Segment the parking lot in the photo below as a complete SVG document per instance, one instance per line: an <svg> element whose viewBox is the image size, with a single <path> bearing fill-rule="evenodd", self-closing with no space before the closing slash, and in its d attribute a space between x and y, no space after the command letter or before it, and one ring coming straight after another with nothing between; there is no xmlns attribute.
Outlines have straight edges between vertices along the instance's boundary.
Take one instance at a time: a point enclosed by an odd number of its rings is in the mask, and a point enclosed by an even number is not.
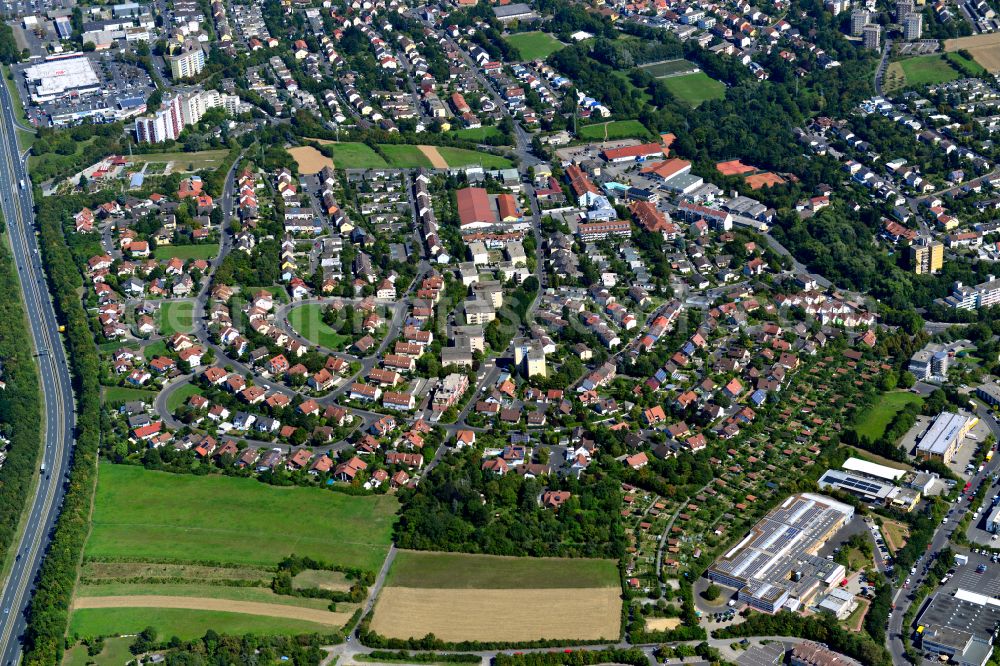
<svg viewBox="0 0 1000 666"><path fill-rule="evenodd" d="M993 562L990 556L977 554L973 552L968 552L969 562L965 565L956 565L955 573L941 589L941 591L949 594L960 588L1000 599L1000 563ZM985 571L977 572L979 566L985 566Z"/></svg>

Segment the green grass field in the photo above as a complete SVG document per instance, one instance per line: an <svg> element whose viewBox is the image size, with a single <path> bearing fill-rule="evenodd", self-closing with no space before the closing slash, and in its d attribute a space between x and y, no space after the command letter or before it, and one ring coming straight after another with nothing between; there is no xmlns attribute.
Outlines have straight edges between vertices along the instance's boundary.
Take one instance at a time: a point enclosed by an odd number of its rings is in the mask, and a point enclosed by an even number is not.
<svg viewBox="0 0 1000 666"><path fill-rule="evenodd" d="M76 589L76 597L130 596L151 595L221 599L294 606L321 610L327 609L330 603L328 599L293 596L276 594L268 587L242 587L222 585L194 584L153 584L104 583L81 585Z"/></svg>
<svg viewBox="0 0 1000 666"><path fill-rule="evenodd" d="M425 167L431 167L432 165L430 161L417 146L405 144L383 144L379 147L386 154L390 166L400 168Z"/></svg>
<svg viewBox="0 0 1000 666"><path fill-rule="evenodd" d="M298 620L238 613L161 608L107 608L103 609L83 609L74 611L70 619L69 634L83 637L122 634L135 634L150 626L156 626L160 638L167 639L174 636L187 640L202 637L209 627L221 634L295 635L307 633L330 633L330 627L315 623Z"/></svg>
<svg viewBox="0 0 1000 666"><path fill-rule="evenodd" d="M520 54L522 60L542 60L565 46L552 35L538 31L512 34L504 38L507 43L517 49Z"/></svg>
<svg viewBox="0 0 1000 666"><path fill-rule="evenodd" d="M392 496L355 497L313 488L268 486L255 480L217 476L178 475L146 470L137 466L101 464L90 535L85 550L87 557L187 561L214 561L272 565L291 553L378 572L389 546L397 502Z"/></svg>
<svg viewBox="0 0 1000 666"><path fill-rule="evenodd" d="M922 402L922 398L916 394L905 391L894 391L882 395L877 400L875 405L860 415L855 424L854 428L858 435L867 437L873 441L881 437L892 418L908 404Z"/></svg>
<svg viewBox="0 0 1000 666"><path fill-rule="evenodd" d="M495 588L555 589L576 588L619 587L620 583L616 564L613 560L507 557L435 552L399 551L394 561L385 586L424 588L490 589Z"/></svg>
<svg viewBox="0 0 1000 666"><path fill-rule="evenodd" d="M318 304L307 304L288 311L288 322L295 331L313 343L334 350L342 350L346 344L350 342L350 338L335 331L322 320L323 305Z"/></svg>
<svg viewBox="0 0 1000 666"><path fill-rule="evenodd" d="M161 163L174 162L174 170L190 170L213 169L219 167L229 153L225 148L216 150L209 150L190 153L180 152L174 152L154 153L133 155L129 159L134 163L148 162L153 163ZM188 168L193 165L193 169Z"/></svg>
<svg viewBox="0 0 1000 666"><path fill-rule="evenodd" d="M477 165L481 165L485 168L490 169L498 169L509 168L513 166L512 162L506 158L487 153L460 148L438 146L438 151L442 158L447 162L450 167L457 167Z"/></svg>
<svg viewBox="0 0 1000 666"><path fill-rule="evenodd" d="M193 384L188 383L182 386L169 395L167 402L167 409L172 413L186 403L189 398L195 395L200 395L202 392L200 388Z"/></svg>
<svg viewBox="0 0 1000 666"><path fill-rule="evenodd" d="M154 258L161 260L165 260L176 257L184 261L191 260L202 259L209 260L215 257L219 252L219 246L215 243L205 243L207 244L187 245L175 245L161 246L156 248L153 254Z"/></svg>
<svg viewBox="0 0 1000 666"><path fill-rule="evenodd" d="M661 62L653 63L640 66L640 68L656 78L663 78L678 74L682 72L688 72L698 69L697 65L684 59L678 59Z"/></svg>
<svg viewBox="0 0 1000 666"><path fill-rule="evenodd" d="M930 85L949 81L959 78L960 74L942 54L911 57L890 64L886 74L886 87L891 89L914 86ZM956 62L961 61L974 68L979 66L975 63L964 59L956 53L947 55L957 57Z"/></svg>
<svg viewBox="0 0 1000 666"><path fill-rule="evenodd" d="M504 136L499 129L493 126L486 126L478 128L468 128L453 130L448 133L466 140L481 142L488 138L491 139L503 138L507 139L507 143L509 143L509 138Z"/></svg>
<svg viewBox="0 0 1000 666"><path fill-rule="evenodd" d="M158 392L154 390L148 390L126 387L103 387L104 403L111 405L119 405L132 400L143 400L150 403L154 400Z"/></svg>
<svg viewBox="0 0 1000 666"><path fill-rule="evenodd" d="M366 144L358 142L343 142L341 143L326 144L325 148L331 149L333 153L332 158L336 167L342 169L388 167L388 163L382 157Z"/></svg>
<svg viewBox="0 0 1000 666"><path fill-rule="evenodd" d="M725 85L711 78L702 71L697 73L670 77L662 79L663 83L675 97L695 107L706 101L721 98L725 95Z"/></svg>
<svg viewBox="0 0 1000 666"><path fill-rule="evenodd" d="M190 301L163 301L160 307L158 325L162 335L169 336L177 332L188 333L193 332L193 316L194 304Z"/></svg>
<svg viewBox="0 0 1000 666"><path fill-rule="evenodd" d="M124 638L106 638L104 644L104 649L96 657L90 657L87 652L87 647L81 644L71 648L64 653L62 666L85 666L89 663L95 663L101 666L123 666L136 658L129 652L129 647L135 638L122 637Z"/></svg>
<svg viewBox="0 0 1000 666"><path fill-rule="evenodd" d="M15 84L8 76L10 72L9 67L5 66L1 70L13 104L13 111L16 122L26 127L31 127L25 113L22 100ZM18 144L21 151L28 149L34 142L36 133L23 130L19 128L15 128L15 132L18 138Z"/></svg>
<svg viewBox="0 0 1000 666"><path fill-rule="evenodd" d="M606 137L610 140L626 138L640 138L645 139L651 136L650 132L639 120L624 120L588 125L579 128L578 135L581 139L603 141Z"/></svg>

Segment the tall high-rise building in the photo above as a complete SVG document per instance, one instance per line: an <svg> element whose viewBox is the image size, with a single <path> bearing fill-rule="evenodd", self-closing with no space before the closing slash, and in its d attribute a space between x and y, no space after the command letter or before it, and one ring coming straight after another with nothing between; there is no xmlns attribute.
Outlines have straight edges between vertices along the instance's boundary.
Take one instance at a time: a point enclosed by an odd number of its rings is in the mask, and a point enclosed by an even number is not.
<svg viewBox="0 0 1000 666"><path fill-rule="evenodd" d="M138 142L157 143L178 138L184 126L182 107L182 101L179 95L163 102L159 110L147 116L135 119L135 129Z"/></svg>
<svg viewBox="0 0 1000 666"><path fill-rule="evenodd" d="M851 32L853 36L862 36L865 26L868 25L870 18L869 12L863 9L854 9L851 14Z"/></svg>
<svg viewBox="0 0 1000 666"><path fill-rule="evenodd" d="M881 47L881 26L877 24L869 24L864 26L862 35L864 47L873 50L879 50Z"/></svg>
<svg viewBox="0 0 1000 666"><path fill-rule="evenodd" d="M171 74L174 79L179 79L188 78L196 75L203 71L205 64L205 55L201 48L186 49L177 54L168 56L167 55L166 59L170 66Z"/></svg>
<svg viewBox="0 0 1000 666"><path fill-rule="evenodd" d="M914 12L915 4L913 0L897 0L896 5L896 22L902 23L906 16Z"/></svg>
<svg viewBox="0 0 1000 666"><path fill-rule="evenodd" d="M942 243L925 239L921 239L909 247L909 252L915 274L931 274L939 272L943 268L944 248Z"/></svg>
<svg viewBox="0 0 1000 666"><path fill-rule="evenodd" d="M902 22L903 38L908 41L919 40L922 35L922 22L923 16L918 13L911 13L903 17Z"/></svg>

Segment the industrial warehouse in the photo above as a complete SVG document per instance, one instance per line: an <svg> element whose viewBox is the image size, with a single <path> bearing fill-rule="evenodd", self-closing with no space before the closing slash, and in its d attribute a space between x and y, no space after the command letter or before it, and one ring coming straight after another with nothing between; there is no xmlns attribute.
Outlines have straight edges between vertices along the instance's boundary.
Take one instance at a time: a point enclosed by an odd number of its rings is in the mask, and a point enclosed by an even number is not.
<svg viewBox="0 0 1000 666"><path fill-rule="evenodd" d="M939 460L946 464L952 460L960 447L965 436L978 422L977 418L953 412L941 412L918 442L916 454L918 458Z"/></svg>
<svg viewBox="0 0 1000 666"><path fill-rule="evenodd" d="M707 573L709 579L738 590L740 600L759 610L773 613L784 607L794 610L808 603L819 592L837 584L846 574L843 566L815 554L822 546L854 517L854 508L822 495L806 493L790 497L760 520L741 542L711 565Z"/></svg>

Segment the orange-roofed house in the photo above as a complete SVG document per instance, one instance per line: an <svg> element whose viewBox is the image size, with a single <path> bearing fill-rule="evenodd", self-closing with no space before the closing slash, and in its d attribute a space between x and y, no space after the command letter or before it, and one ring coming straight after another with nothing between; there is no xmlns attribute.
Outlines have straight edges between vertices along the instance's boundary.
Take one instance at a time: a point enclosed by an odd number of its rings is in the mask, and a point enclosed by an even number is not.
<svg viewBox="0 0 1000 666"><path fill-rule="evenodd" d="M628 146L619 148L609 149L602 152L603 157L607 162L618 164L655 158L660 158L664 156L664 150L662 144L652 143L649 143L632 146Z"/></svg>
<svg viewBox="0 0 1000 666"><path fill-rule="evenodd" d="M522 221L523 217L518 207L516 198L511 194L505 194L497 195L497 201L499 212L500 221L504 223L514 223Z"/></svg>
<svg viewBox="0 0 1000 666"><path fill-rule="evenodd" d="M643 173L654 179L665 181L678 175L689 173L691 169L691 162L677 158L672 158L667 160L654 163L642 169Z"/></svg>

